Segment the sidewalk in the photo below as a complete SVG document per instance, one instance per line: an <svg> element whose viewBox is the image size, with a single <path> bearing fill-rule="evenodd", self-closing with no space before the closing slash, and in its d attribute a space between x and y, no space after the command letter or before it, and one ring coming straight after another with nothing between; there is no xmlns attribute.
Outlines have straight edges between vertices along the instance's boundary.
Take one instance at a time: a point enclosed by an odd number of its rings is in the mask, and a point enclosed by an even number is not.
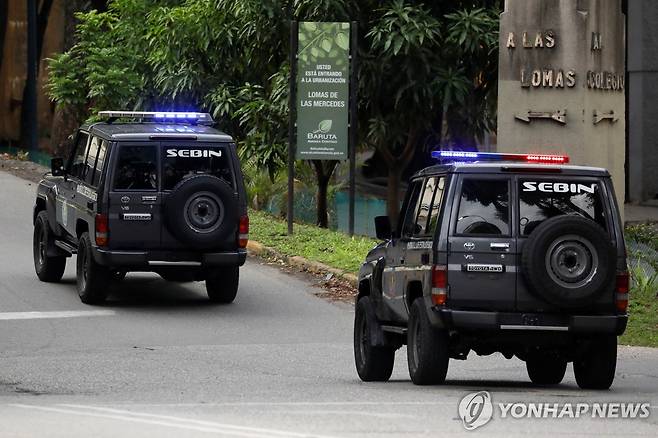
<svg viewBox="0 0 658 438"><path fill-rule="evenodd" d="M658 223L658 201L640 205L630 204L624 204L624 218L626 223L645 223L649 222L654 223Z"/></svg>

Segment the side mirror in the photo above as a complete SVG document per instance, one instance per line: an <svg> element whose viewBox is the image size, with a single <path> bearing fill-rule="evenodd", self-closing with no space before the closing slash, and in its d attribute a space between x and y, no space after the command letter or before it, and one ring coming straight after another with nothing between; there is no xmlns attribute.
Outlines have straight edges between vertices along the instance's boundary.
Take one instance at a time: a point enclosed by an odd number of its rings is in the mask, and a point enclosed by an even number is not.
<svg viewBox="0 0 658 438"><path fill-rule="evenodd" d="M392 236L391 224L388 216L378 216L374 218L375 224L376 237L381 240L386 240L391 238Z"/></svg>
<svg viewBox="0 0 658 438"><path fill-rule="evenodd" d="M63 176L65 172L64 171L64 162L63 158L52 158L51 161L51 172L53 176Z"/></svg>

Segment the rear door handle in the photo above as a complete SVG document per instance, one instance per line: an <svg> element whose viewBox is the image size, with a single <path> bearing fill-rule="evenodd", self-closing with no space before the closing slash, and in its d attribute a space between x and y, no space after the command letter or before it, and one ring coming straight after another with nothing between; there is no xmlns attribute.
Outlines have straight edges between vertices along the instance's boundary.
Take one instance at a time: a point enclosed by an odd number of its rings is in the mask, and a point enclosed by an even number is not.
<svg viewBox="0 0 658 438"><path fill-rule="evenodd" d="M500 251L508 251L510 247L510 244L508 243L491 243L490 245L490 249Z"/></svg>

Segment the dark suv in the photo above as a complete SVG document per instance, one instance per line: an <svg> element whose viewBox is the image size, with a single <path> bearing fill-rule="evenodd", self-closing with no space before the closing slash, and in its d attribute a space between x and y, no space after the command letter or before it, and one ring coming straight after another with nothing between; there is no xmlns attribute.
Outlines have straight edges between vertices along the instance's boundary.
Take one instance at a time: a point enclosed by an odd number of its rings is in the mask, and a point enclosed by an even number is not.
<svg viewBox="0 0 658 438"><path fill-rule="evenodd" d="M392 229L387 217L376 217L377 235L386 240L372 250L360 270L354 332L355 361L359 376L366 381L386 381L392 373L395 350L407 343L408 370L414 384L439 384L445 381L449 358L465 360L471 350L480 356L500 352L508 359L515 356L524 361L531 381L539 385L560 384L568 362L573 362L576 381L581 388L606 389L612 384L616 368L617 336L623 333L627 324L628 276L622 226L609 172L603 169L564 165L566 157L505 154L458 153L443 151L432 154L445 162L418 172L411 180L397 225Z"/></svg>
<svg viewBox="0 0 658 438"><path fill-rule="evenodd" d="M171 281L205 281L209 299L226 304L234 300L238 288L239 268L245 261L249 226L244 185L235 145L231 137L208 126L213 120L207 113L155 113L106 111L99 114L107 121L83 126L76 134L73 149L67 163L62 159L53 159L51 172L39 183L34 211L34 262L37 275L42 281L58 282L63 274L67 258L77 253L77 289L83 303L94 304L104 301L111 280L121 280L128 271L152 271Z"/></svg>

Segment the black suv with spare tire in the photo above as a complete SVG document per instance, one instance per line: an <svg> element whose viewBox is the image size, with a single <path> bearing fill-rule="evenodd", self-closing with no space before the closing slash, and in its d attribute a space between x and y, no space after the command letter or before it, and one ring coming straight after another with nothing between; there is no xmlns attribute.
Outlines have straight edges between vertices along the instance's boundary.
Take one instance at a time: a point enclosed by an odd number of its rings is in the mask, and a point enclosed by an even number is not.
<svg viewBox="0 0 658 438"><path fill-rule="evenodd" d="M82 126L76 134L69 160L53 158L51 171L39 182L34 211L34 262L37 275L42 281L57 282L62 278L68 257L77 253L77 289L83 303L96 304L105 300L110 282L121 280L129 271L153 271L169 281L204 281L211 302L232 303L238 290L239 268L245 261L249 226L244 184L234 141L231 137L210 127L213 122L210 115L202 113L170 113L105 111L98 114L105 121Z"/></svg>
<svg viewBox="0 0 658 438"><path fill-rule="evenodd" d="M359 376L366 381L385 381L392 375L395 350L406 343L409 372L414 384L439 384L445 381L449 359L466 359L470 351L482 356L498 352L509 359L515 356L525 362L530 380L543 386L562 382L568 362L572 362L576 379L580 388L607 389L612 385L616 369L617 337L626 329L629 280L622 225L610 175L605 169L565 165L567 156L473 153L438 151L432 154L444 163L419 171L411 180L396 228L392 228L387 216L375 219L378 238L386 240L370 252L360 271L354 330L355 361Z"/></svg>

